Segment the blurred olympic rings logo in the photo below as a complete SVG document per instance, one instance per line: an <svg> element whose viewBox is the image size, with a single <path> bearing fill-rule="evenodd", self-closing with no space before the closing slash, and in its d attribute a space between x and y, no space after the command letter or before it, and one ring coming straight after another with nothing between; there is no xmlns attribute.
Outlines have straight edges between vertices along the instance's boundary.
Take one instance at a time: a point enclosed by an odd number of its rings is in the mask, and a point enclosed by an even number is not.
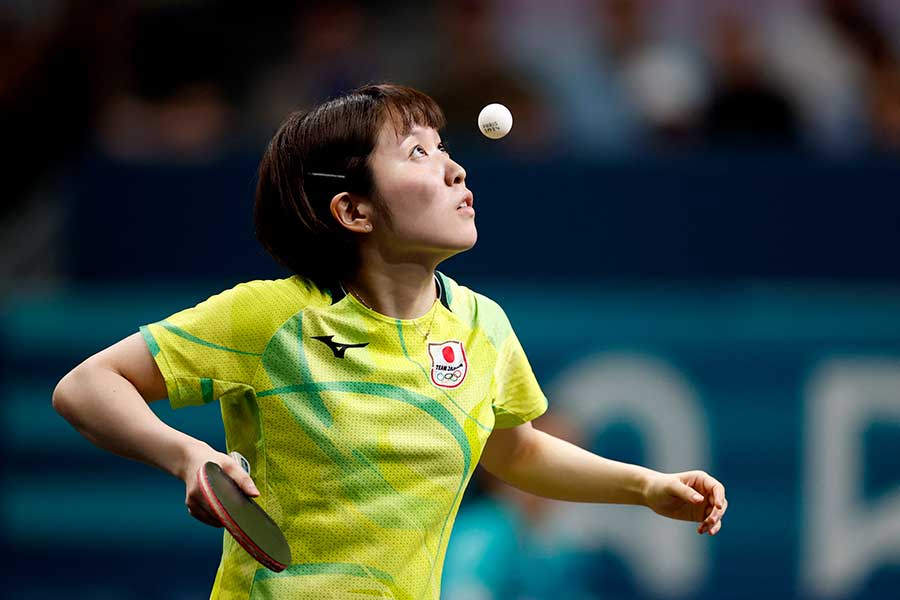
<svg viewBox="0 0 900 600"><path fill-rule="evenodd" d="M462 376L461 370L449 372L437 372L434 377L439 381L444 382L442 381L454 382L458 381Z"/></svg>

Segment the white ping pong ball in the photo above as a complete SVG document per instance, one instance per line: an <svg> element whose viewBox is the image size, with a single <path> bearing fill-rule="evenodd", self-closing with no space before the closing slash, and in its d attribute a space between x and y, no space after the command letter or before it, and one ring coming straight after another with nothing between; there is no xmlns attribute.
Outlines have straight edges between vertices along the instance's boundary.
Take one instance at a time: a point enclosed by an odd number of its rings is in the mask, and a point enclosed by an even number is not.
<svg viewBox="0 0 900 600"><path fill-rule="evenodd" d="M493 139L499 139L508 134L511 129L513 123L513 119L511 113L508 108L501 104L497 103L492 103L484 107L479 114L478 119L478 126L482 133L487 137Z"/></svg>

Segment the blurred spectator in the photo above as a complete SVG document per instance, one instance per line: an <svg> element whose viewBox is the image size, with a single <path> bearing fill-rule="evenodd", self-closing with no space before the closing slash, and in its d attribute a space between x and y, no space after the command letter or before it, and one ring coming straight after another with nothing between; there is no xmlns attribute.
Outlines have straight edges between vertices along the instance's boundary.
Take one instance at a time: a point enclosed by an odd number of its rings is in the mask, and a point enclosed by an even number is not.
<svg viewBox="0 0 900 600"><path fill-rule="evenodd" d="M880 65L890 60L893 50L890 44L865 3L857 0L822 0L823 12L827 19L838 34L844 38L846 42L853 47L867 65Z"/></svg>
<svg viewBox="0 0 900 600"><path fill-rule="evenodd" d="M695 131L700 111L707 100L708 88L705 72L685 48L662 40L657 32L651 28L650 10L646 0L606 0L598 4L602 9L605 48L613 66L621 75L621 83L628 99L644 124L654 135L654 141L665 145L690 139Z"/></svg>
<svg viewBox="0 0 900 600"><path fill-rule="evenodd" d="M877 148L884 150L900 151L900 62L887 60L886 64L872 70L870 78L869 93L871 126Z"/></svg>
<svg viewBox="0 0 900 600"><path fill-rule="evenodd" d="M822 14L820 2L788 5L770 11L763 22L762 47L768 73L790 97L799 111L806 138L817 151L846 152L857 150L867 137L865 130L862 64L851 48Z"/></svg>
<svg viewBox="0 0 900 600"><path fill-rule="evenodd" d="M715 88L704 115L704 127L706 135L712 140L733 143L757 142L767 144L792 144L797 140L799 132L797 115L787 97L768 80L765 74L757 39L746 20L732 16L722 16L713 33L711 56L716 71Z"/></svg>
<svg viewBox="0 0 900 600"><path fill-rule="evenodd" d="M197 2L144 8L135 15L128 51L131 67L130 76L109 100L98 123L99 142L106 152L120 159L144 161L167 160L206 160L216 156L227 146L226 141L232 137L234 100L225 90L243 86L242 69L238 61L224 59L233 44L229 32L234 23L222 7Z"/></svg>
<svg viewBox="0 0 900 600"><path fill-rule="evenodd" d="M571 0L562 11L556 4L530 0L510 0L496 3L492 19L497 42L501 47L505 62L513 65L523 73L532 89L539 91L559 133L561 145L555 150L597 153L620 152L633 147L641 132L640 119L627 97L617 66L609 57L604 40L602 6L595 0Z"/></svg>
<svg viewBox="0 0 900 600"><path fill-rule="evenodd" d="M498 102L507 106L513 114L514 124L512 133L498 149L524 152L549 148L555 139L554 128L537 87L530 85L514 66L504 61L502 49L499 44L488 4L474 0L447 0L440 5L435 15L435 30L439 32L441 42L430 82L426 88L444 109L448 121L447 138L451 145L471 145L481 141L477 121L478 114L487 103Z"/></svg>
<svg viewBox="0 0 900 600"><path fill-rule="evenodd" d="M897 56L897 49L891 42L883 29L875 20L874 11L862 3L850 0L824 0L824 12L834 28L854 51L864 66L865 86L864 91L867 96L868 122L876 148L900 150L900 63Z"/></svg>
<svg viewBox="0 0 900 600"><path fill-rule="evenodd" d="M598 30L602 34L603 48L610 62L615 65L622 65L645 48L649 42L648 19L646 6L643 0L601 0L597 5L597 15L600 20Z"/></svg>
<svg viewBox="0 0 900 600"><path fill-rule="evenodd" d="M890 70L897 57L897 33L900 26L896 4L837 0L816 0L812 2L773 5L764 24L766 68L788 92L799 108L810 139L820 151L858 151L870 143L885 146L885 133L892 131Z"/></svg>
<svg viewBox="0 0 900 600"><path fill-rule="evenodd" d="M371 18L358 2L300 4L289 23L289 48L284 60L264 70L254 85L255 90L251 102L253 125L260 137L267 139L290 112L320 102L324 99L352 89L372 79L372 74L377 68L377 53L373 52L371 45L374 32L370 26Z"/></svg>

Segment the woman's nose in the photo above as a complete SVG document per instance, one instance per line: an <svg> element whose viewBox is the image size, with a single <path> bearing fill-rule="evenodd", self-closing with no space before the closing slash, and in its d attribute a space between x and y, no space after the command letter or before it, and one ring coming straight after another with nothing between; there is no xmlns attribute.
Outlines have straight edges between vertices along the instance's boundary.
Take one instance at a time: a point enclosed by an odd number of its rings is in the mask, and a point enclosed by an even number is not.
<svg viewBox="0 0 900 600"><path fill-rule="evenodd" d="M465 182L466 176L466 171L461 165L452 159L448 158L449 163L445 171L445 178L448 185L461 184Z"/></svg>

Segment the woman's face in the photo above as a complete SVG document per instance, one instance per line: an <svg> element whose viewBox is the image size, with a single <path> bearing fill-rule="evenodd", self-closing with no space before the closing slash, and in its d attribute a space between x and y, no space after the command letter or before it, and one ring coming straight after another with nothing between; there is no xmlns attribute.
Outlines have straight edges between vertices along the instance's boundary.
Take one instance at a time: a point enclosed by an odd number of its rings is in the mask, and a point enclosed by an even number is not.
<svg viewBox="0 0 900 600"><path fill-rule="evenodd" d="M429 127L415 126L406 134L399 134L389 118L379 133L375 148L369 159L376 190L390 214L389 220L375 218L372 235L376 243L391 254L397 256L430 256L441 260L470 248L475 244L477 237L472 193L466 187L466 171L451 158L441 141L437 131Z"/></svg>

